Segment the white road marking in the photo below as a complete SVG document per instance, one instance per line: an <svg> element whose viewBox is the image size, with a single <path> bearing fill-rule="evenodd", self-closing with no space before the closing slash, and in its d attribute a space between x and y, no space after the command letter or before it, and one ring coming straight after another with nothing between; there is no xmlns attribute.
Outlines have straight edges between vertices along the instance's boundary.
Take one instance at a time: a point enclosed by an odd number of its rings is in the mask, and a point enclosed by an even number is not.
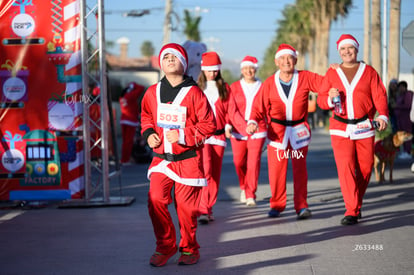
<svg viewBox="0 0 414 275"><path fill-rule="evenodd" d="M3 222L10 220L24 213L26 211L17 210L15 211L11 211L11 212L6 214L2 216L0 216L0 225Z"/></svg>

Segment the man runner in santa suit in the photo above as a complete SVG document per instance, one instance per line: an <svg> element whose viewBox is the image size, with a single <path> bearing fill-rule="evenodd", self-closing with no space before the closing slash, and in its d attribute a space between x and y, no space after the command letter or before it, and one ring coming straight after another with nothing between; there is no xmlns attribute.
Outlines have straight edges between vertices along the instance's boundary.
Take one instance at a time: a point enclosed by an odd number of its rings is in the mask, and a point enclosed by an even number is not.
<svg viewBox="0 0 414 275"><path fill-rule="evenodd" d="M207 99L192 78L185 75L188 62L187 54L184 48L178 44L171 43L162 47L159 56L160 69L166 74L158 83L149 87L143 98L142 105L141 121L142 133L151 148L153 148L154 156L148 171L150 182L148 197L148 207L153 226L156 239L156 251L150 259L150 264L154 266L163 266L177 252L176 231L168 207L173 198L170 191L174 190L174 203L177 213L181 238L179 245L180 257L178 261L179 265L196 264L200 258L199 247L196 237L198 208L201 196L201 188L207 184L203 171L201 153L204 140L214 134L216 127L215 118Z"/></svg>
<svg viewBox="0 0 414 275"><path fill-rule="evenodd" d="M317 92L323 80L323 76L307 71L297 71L295 67L297 60L297 52L290 44L280 44L275 56L275 63L279 70L264 82L262 88L256 98L252 108L252 113L248 122L247 133L254 134L257 130L259 121L267 118L268 127L267 136L270 142L267 147L269 181L271 192L269 217L274 218L279 216L286 206L286 179L288 159L292 161L294 193L294 206L298 219L308 219L311 215L307 201L307 183L308 179L306 161L308 148L311 138L310 128L307 121L308 113L308 100L310 91Z"/></svg>
<svg viewBox="0 0 414 275"><path fill-rule="evenodd" d="M339 96L340 100L338 108L334 111L329 123L332 145L337 168L339 181L346 208L345 215L341 220L342 225L355 225L361 217L361 210L363 198L371 177L374 160L374 145L375 131L372 121L378 111L378 117L374 119L379 125L377 130L381 131L387 129L388 117L388 107L386 90L378 74L374 68L362 62L357 61L357 56L359 44L353 36L348 34L344 34L337 40L337 50L343 62L337 69L330 68L325 75L325 82L317 99L318 105L323 109L333 109L335 105L333 100Z"/></svg>

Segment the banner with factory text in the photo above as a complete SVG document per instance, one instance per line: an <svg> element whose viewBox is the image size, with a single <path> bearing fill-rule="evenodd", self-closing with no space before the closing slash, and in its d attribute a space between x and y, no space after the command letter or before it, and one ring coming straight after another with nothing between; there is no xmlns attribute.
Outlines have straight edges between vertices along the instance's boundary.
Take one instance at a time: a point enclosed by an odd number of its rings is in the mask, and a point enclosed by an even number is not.
<svg viewBox="0 0 414 275"><path fill-rule="evenodd" d="M84 192L83 149L81 136L82 124L81 54L80 49L81 24L80 19L80 0L2 0L0 4L0 151L0 200L57 200L83 197Z"/></svg>

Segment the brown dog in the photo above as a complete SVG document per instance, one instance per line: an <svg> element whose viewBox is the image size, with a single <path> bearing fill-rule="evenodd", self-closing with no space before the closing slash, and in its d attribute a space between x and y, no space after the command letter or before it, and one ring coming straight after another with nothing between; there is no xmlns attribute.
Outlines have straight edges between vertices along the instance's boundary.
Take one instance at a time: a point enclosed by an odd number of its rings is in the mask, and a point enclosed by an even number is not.
<svg viewBox="0 0 414 275"><path fill-rule="evenodd" d="M388 164L389 170L389 181L391 182L393 181L392 176L394 162L397 152L402 144L406 141L412 139L412 134L404 131L399 131L396 133L388 136L382 140L378 140L375 144L374 159L374 165L375 177L378 182L381 183L385 181L385 168Z"/></svg>

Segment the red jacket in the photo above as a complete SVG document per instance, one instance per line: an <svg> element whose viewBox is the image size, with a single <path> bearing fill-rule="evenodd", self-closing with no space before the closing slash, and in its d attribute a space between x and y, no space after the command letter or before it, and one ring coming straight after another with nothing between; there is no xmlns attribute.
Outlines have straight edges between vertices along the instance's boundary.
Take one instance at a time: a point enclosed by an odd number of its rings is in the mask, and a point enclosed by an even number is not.
<svg viewBox="0 0 414 275"><path fill-rule="evenodd" d="M142 134L149 129L155 130L161 140L161 146L152 149L157 154L171 153L175 155L181 154L187 151L194 150L197 156L174 162L164 160L158 157L154 157L148 171L148 178L153 171L163 173L172 179L183 184L195 186L205 186L206 182L203 171L201 155L200 154L204 141L216 131L216 122L213 113L205 96L198 86L191 86L183 88L180 91L184 96L179 104L181 106L186 107L186 117L185 128L179 129L179 142L172 144L167 141L164 136L164 128L157 126L157 110L160 103L159 100L161 91L159 90L160 83L150 86L144 96L141 106L142 106L141 119ZM176 98L180 97L179 93Z"/></svg>
<svg viewBox="0 0 414 275"><path fill-rule="evenodd" d="M243 87L245 83L243 79L235 82L231 85L231 97L230 104L235 104L235 109L238 109L242 117L235 117L232 121L230 118L230 124L234 125L232 136L237 139L244 140L250 138L266 138L266 123L263 117L258 122L259 129L254 135L250 136L246 133L247 121L249 120L254 104L254 99L257 95L262 85L261 81L257 80L256 85L249 95L248 91L244 91Z"/></svg>
<svg viewBox="0 0 414 275"><path fill-rule="evenodd" d="M126 92L124 96L120 98L120 104L121 112L120 123L133 126L138 126L139 122L139 111L138 100L140 96L145 89L145 87L140 85L136 83L130 83L131 87L130 87L128 92Z"/></svg>
<svg viewBox="0 0 414 275"><path fill-rule="evenodd" d="M329 68L325 76L325 80L317 99L318 105L323 109L332 109L333 105L330 101L328 92L331 87L336 88L340 91L342 103L345 113L339 116L345 119L360 119L367 115L370 121L373 119L377 111L383 119L388 120L388 111L386 90L378 74L374 68L361 62L357 72L350 84L340 68L336 69ZM331 135L336 135L353 139L359 139L351 136L352 125L341 122L331 117L330 120L330 131ZM370 137L375 135L375 131L369 121L365 123L368 125L367 130L360 138Z"/></svg>
<svg viewBox="0 0 414 275"><path fill-rule="evenodd" d="M213 95L208 93L210 92L206 89L204 92L207 97L210 104L214 112L217 125L217 129L215 134L208 139L206 143L217 145L226 146L226 138L224 132L226 124L233 124L236 129L241 129L245 130L245 122L243 117L240 113L235 103L233 102L234 98L230 94L231 92L230 87L226 82L226 88L229 93L227 99L223 100L220 99L218 93ZM219 132L221 134L216 134Z"/></svg>
<svg viewBox="0 0 414 275"><path fill-rule="evenodd" d="M301 148L309 144L310 140L310 129L307 121L308 113L308 107L309 91L317 92L323 80L323 76L307 71L294 71L289 97L287 99L279 80L279 71L267 78L255 100L250 119L256 122L266 119L268 123L268 129L267 136L270 141L270 145L280 149L287 149L288 140L294 149ZM280 123L272 122L271 119L276 119L279 121L295 121L295 125L287 126ZM295 130L299 130L296 134L295 136ZM296 138L297 134L300 137Z"/></svg>

